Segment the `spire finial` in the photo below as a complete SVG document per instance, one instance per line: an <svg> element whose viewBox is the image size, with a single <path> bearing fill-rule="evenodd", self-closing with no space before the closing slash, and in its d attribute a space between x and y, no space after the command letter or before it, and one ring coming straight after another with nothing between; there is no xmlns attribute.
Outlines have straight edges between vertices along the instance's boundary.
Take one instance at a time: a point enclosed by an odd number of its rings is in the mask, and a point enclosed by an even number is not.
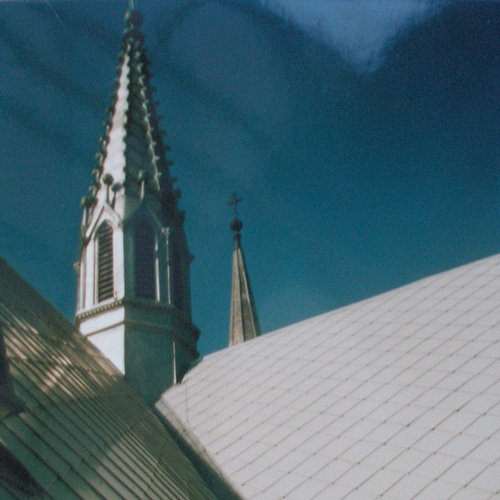
<svg viewBox="0 0 500 500"><path fill-rule="evenodd" d="M228 204L228 205L233 207L233 219L230 225L231 230L234 232L234 237L239 241L240 234L239 233L243 226L243 223L238 219L237 215L237 204L241 202L243 198L238 198L235 192L233 192L232 196Z"/></svg>
<svg viewBox="0 0 500 500"><path fill-rule="evenodd" d="M233 207L233 215L234 219L237 219L237 204L244 200L242 198L238 198L235 192L233 192L230 200L228 204L228 205Z"/></svg>
<svg viewBox="0 0 500 500"><path fill-rule="evenodd" d="M128 29L139 29L142 24L143 19L142 16L138 10L136 10L136 0L129 0L128 8L125 13L125 23Z"/></svg>

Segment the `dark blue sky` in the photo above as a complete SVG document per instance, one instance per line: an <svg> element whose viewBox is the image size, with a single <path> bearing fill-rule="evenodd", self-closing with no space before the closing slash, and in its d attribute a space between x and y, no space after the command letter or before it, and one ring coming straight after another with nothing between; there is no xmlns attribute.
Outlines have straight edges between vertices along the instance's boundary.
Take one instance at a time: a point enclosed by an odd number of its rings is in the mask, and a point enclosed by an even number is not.
<svg viewBox="0 0 500 500"><path fill-rule="evenodd" d="M193 319L203 332L199 345L202 354L227 345L232 239L228 226L232 215L227 203L233 190L245 199L239 210L244 226L242 239L263 331L265 332L438 272L500 251L500 2L462 2L303 0L273 3L267 10L259 0L139 2L144 18L144 30L167 141L172 147L173 175L178 178L190 247L196 258L192 266ZM0 2L0 161L3 179L0 188L0 253L68 317L73 318L76 281L72 266L77 254L80 215L79 198L86 193L113 84L126 3L108 0L68 2Z"/></svg>

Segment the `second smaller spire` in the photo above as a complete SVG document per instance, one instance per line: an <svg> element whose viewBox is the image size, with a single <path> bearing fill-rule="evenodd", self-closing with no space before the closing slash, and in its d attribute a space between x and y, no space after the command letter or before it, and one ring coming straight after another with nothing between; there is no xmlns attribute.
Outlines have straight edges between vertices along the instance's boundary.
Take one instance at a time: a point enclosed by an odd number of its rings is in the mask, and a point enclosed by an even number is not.
<svg viewBox="0 0 500 500"><path fill-rule="evenodd" d="M229 205L233 207L233 218L230 227L233 232L234 244L232 263L232 280L231 303L229 338L229 346L235 345L258 336L261 334L257 313L244 257L241 245L241 230L244 224L237 218L237 206L242 200L233 193Z"/></svg>

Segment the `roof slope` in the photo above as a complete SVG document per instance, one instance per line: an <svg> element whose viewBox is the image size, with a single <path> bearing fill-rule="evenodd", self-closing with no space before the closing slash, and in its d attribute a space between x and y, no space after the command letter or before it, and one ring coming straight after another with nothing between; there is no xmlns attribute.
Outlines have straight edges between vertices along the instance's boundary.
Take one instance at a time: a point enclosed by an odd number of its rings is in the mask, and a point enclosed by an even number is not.
<svg viewBox="0 0 500 500"><path fill-rule="evenodd" d="M282 329L206 357L179 385L171 388L162 397L191 428L208 451L249 499L367 499L383 497L389 499L483 499L496 497L500 492L500 254L417 282L398 289Z"/></svg>
<svg viewBox="0 0 500 500"><path fill-rule="evenodd" d="M31 477L34 484L30 491L38 498L69 500L75 498L96 499L205 499L215 498L196 471L154 414L124 381L116 369L88 342L71 325L0 258L0 328L3 332L7 356L15 394L24 404L25 410L0 422L0 457L14 455L18 462L11 468L0 467L0 499L31 498L22 488L16 487L16 478Z"/></svg>

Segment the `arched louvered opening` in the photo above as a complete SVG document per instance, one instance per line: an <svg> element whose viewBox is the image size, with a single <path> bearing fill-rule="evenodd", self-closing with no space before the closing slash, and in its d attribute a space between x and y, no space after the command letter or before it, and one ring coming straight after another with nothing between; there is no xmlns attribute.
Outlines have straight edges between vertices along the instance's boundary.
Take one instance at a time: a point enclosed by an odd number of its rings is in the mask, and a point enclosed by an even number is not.
<svg viewBox="0 0 500 500"><path fill-rule="evenodd" d="M141 219L136 222L134 229L135 287L135 297L145 299L156 300L156 276L155 235L154 231L148 220Z"/></svg>
<svg viewBox="0 0 500 500"><path fill-rule="evenodd" d="M99 227L96 234L97 248L97 298L99 302L113 297L114 293L113 259L113 230L110 224L106 222Z"/></svg>

